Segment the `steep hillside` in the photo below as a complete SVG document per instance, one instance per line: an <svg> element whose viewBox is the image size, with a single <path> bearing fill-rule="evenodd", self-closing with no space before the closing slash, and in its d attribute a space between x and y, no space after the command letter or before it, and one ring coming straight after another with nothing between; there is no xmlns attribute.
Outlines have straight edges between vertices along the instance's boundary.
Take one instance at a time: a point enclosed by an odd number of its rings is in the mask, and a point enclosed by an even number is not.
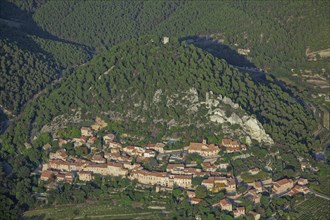
<svg viewBox="0 0 330 220"><path fill-rule="evenodd" d="M2 31L0 35L0 57L1 62L0 67L0 105L6 109L13 112L13 114L17 114L25 102L31 98L34 94L46 86L45 85L58 77L58 65L51 60L46 58L45 54L39 53L35 51L31 51L30 48L34 46L34 42L28 38L23 37L17 41L13 40L13 38L8 37L7 32ZM4 26L2 30L4 30Z"/></svg>
<svg viewBox="0 0 330 220"><path fill-rule="evenodd" d="M75 67L89 59L89 46L99 52L110 48L117 43L149 33L163 35L176 36L182 38L189 36L204 36L213 40L219 45L211 45L212 54L221 58L225 58L228 63L243 67L250 66L260 68L277 76L281 76L284 81L302 91L308 91L306 97L311 97L321 93L327 94L328 88L330 64L327 57L319 57L317 50L328 49L330 44L328 36L330 31L328 24L329 16L326 9L330 2L288 2L278 1L271 4L260 2L250 2L238 1L234 2L210 1L206 5L201 1L97 1L56 1L30 0L23 3L15 0L0 2L2 8L0 17L12 20L0 20L6 23L11 22L21 27L24 32L34 35L33 40L48 58L61 67ZM324 97L317 104L324 105ZM242 52L246 54L237 56L237 52ZM312 103L317 101L313 97ZM49 81L43 81L46 85Z"/></svg>
<svg viewBox="0 0 330 220"><path fill-rule="evenodd" d="M54 80L60 78L63 69L66 68L66 72L70 72L70 69L85 62L89 59L89 54L85 48L67 43L42 38L34 35L30 35L23 32L18 28L11 28L6 25L0 24L1 29L0 38L1 49L0 51L1 55L0 72L1 77L0 96L0 105L5 109L11 112L15 115L20 112L25 103L34 95L44 88Z"/></svg>
<svg viewBox="0 0 330 220"><path fill-rule="evenodd" d="M172 135L178 132L189 137L202 137L207 135L222 134L233 126L231 130L243 130L243 134L251 137L260 141L271 142L269 138L262 130L264 129L278 145L304 149L312 140L311 134L316 125L311 112L302 104L299 98L284 91L273 81L265 79L255 82L248 74L244 74L229 66L224 60L220 60L191 45L171 39L171 43L163 45L158 37L144 37L137 40L125 42L98 56L86 65L80 68L63 82L59 88L55 90L46 97L42 97L27 109L24 115L25 119L17 123L17 129L14 142L22 149L22 145L28 138L31 130L39 130L46 124L51 122L54 117L65 114L69 115L78 111L89 114L89 117L101 114L113 120L119 121L129 130L138 134L144 134L149 133L159 138L165 135ZM238 105L249 114L255 115L259 122L241 112ZM253 129L257 125L261 133L252 137ZM22 130L18 127L25 127L29 129Z"/></svg>

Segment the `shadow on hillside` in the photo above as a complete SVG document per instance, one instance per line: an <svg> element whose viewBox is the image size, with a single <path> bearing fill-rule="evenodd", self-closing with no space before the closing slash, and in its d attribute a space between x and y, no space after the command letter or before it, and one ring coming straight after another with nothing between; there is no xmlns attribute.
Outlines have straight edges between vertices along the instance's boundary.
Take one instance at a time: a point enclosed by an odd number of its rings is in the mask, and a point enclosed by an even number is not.
<svg viewBox="0 0 330 220"><path fill-rule="evenodd" d="M300 96L295 95L292 89L286 85L283 81L279 80L270 73L267 73L260 69L245 56L240 54L235 50L217 40L210 37L200 36L187 36L179 39L181 41L185 41L189 44L192 44L208 53L212 54L215 57L226 60L227 63L237 68L240 72L249 74L254 82L257 84L262 84L268 86L271 84L275 84L281 88L282 90L286 92L293 98L298 102L306 106L306 104Z"/></svg>
<svg viewBox="0 0 330 220"><path fill-rule="evenodd" d="M197 47L202 49L216 57L222 59L224 59L230 64L237 67L241 67L256 68L256 66L251 62L247 59L247 57L239 53L233 49L217 40L214 39L210 37L192 36L188 36L180 39L181 41L185 41L189 44L192 44Z"/></svg>
<svg viewBox="0 0 330 220"><path fill-rule="evenodd" d="M38 215L37 215L29 217L24 217L24 220L42 220L46 219L46 215L44 214L40 214Z"/></svg>
<svg viewBox="0 0 330 220"><path fill-rule="evenodd" d="M217 40L210 37L200 36L187 36L180 39L180 41L185 41L189 44L192 44L197 47L200 48L206 52L211 54L215 57L220 59L224 59L227 63L237 68L242 72L248 73L252 78L259 82L262 81L267 81L265 77L265 72L261 69L257 68L255 64L250 61L247 57L243 55L238 53L237 51L226 45Z"/></svg>
<svg viewBox="0 0 330 220"><path fill-rule="evenodd" d="M20 23L21 24L19 28L17 28L21 31L31 35L35 35L42 38L50 40L58 41L59 42L68 43L85 48L89 53L94 53L93 49L85 45L70 41L62 39L59 38L53 35L46 31L42 30L32 18L32 14L26 11L24 11L18 7L14 4L6 1L0 1L0 18L6 19L9 20Z"/></svg>
<svg viewBox="0 0 330 220"><path fill-rule="evenodd" d="M9 124L9 123L8 119L9 120L8 116L4 113L2 109L0 107L0 134L2 134L7 128Z"/></svg>

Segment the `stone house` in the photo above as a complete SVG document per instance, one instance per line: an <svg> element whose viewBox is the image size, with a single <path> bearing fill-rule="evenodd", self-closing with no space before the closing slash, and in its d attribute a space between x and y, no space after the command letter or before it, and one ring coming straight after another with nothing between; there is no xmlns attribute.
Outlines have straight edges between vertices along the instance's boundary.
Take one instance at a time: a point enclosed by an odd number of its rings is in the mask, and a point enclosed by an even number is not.
<svg viewBox="0 0 330 220"><path fill-rule="evenodd" d="M93 179L92 174L92 172L88 171L82 171L78 172L78 174L79 180L84 181L91 181Z"/></svg>
<svg viewBox="0 0 330 220"><path fill-rule="evenodd" d="M184 149L190 153L196 153L204 157L206 157L217 156L219 152L219 147L213 144L206 144L205 140L203 143L195 143L191 142L190 145L185 147Z"/></svg>
<svg viewBox="0 0 330 220"><path fill-rule="evenodd" d="M222 199L221 201L220 199L219 205L221 209L222 210L226 210L231 212L232 210L232 203L227 199Z"/></svg>
<svg viewBox="0 0 330 220"><path fill-rule="evenodd" d="M87 127L82 127L81 130L81 135L84 136L88 137L89 136L93 136L93 132L91 128Z"/></svg>
<svg viewBox="0 0 330 220"><path fill-rule="evenodd" d="M280 194L285 192L293 187L293 181L290 179L285 178L275 182L274 183L272 190L274 194Z"/></svg>
<svg viewBox="0 0 330 220"><path fill-rule="evenodd" d="M238 218L245 215L245 208L243 207L238 207L233 211L234 217L234 218Z"/></svg>

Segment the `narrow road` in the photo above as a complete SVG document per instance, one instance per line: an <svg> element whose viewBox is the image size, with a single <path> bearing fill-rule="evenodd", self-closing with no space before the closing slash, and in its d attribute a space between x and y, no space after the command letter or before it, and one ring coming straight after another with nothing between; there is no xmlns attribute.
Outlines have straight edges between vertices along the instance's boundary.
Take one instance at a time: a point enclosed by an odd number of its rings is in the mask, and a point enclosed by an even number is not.
<svg viewBox="0 0 330 220"><path fill-rule="evenodd" d="M327 200L330 200L330 197L326 195L320 193L312 189L309 190L316 196Z"/></svg>
<svg viewBox="0 0 330 220"><path fill-rule="evenodd" d="M330 200L330 197L326 195L320 193L312 189L310 189L310 192L314 194L315 196L328 200ZM285 192L281 194L277 195L273 195L272 198L278 198L288 195L289 190L288 192L287 190L287 192Z"/></svg>

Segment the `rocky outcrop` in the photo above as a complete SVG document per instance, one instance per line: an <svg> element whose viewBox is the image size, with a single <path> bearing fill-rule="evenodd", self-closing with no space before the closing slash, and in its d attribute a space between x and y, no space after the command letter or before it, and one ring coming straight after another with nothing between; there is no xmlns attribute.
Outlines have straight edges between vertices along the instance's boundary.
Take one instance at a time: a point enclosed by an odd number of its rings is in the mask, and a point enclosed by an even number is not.
<svg viewBox="0 0 330 220"><path fill-rule="evenodd" d="M266 133L262 125L255 117L247 115L246 113L240 113L240 115L234 111L240 107L237 103L232 102L232 100L226 97L222 98L220 95L216 98L213 97L213 93L208 93L206 96L205 107L210 110L208 112L209 120L216 123L222 124L226 122L230 123L232 125L239 125L243 131L246 135L246 143L251 145L253 139L259 142L272 145L274 143L270 136ZM230 106L232 109L231 117L227 117L224 109L225 105Z"/></svg>
<svg viewBox="0 0 330 220"><path fill-rule="evenodd" d="M72 113L70 114L56 116L49 125L44 125L41 130L40 133L52 133L54 138L58 137L56 136L59 130L65 128L69 125L74 124L78 124L82 122L82 114L80 110L72 110Z"/></svg>
<svg viewBox="0 0 330 220"><path fill-rule="evenodd" d="M232 113L232 115L228 118L227 119L228 122L232 124L237 124L242 125L242 120L236 113Z"/></svg>
<svg viewBox="0 0 330 220"><path fill-rule="evenodd" d="M197 90L194 88L180 94L173 94L169 95L157 90L155 93L153 101L156 103L161 99L160 95L166 95L167 107L179 108L179 106L187 109L187 114L191 116L197 114L206 110L207 114L205 115L207 119L202 123L205 124L211 122L223 125L223 129L221 132L233 133L232 128L227 125L238 125L238 131L234 133L244 138L247 144L251 144L253 139L261 143L269 144L273 144L273 141L269 135L265 131L261 123L255 118L246 114L237 103L234 103L229 97L222 97L221 95L215 96L212 91L205 94L205 101L203 102L199 96ZM178 121L170 120L168 122L168 126L183 125L183 123Z"/></svg>
<svg viewBox="0 0 330 220"><path fill-rule="evenodd" d="M222 123L226 122L225 115L225 111L219 108L214 109L213 111L209 111L209 115L210 115L209 117L210 121L217 123L223 124Z"/></svg>
<svg viewBox="0 0 330 220"><path fill-rule="evenodd" d="M239 105L238 104L233 102L230 98L226 97L225 96L222 100L224 104L227 104L231 106L232 108L237 109L239 108Z"/></svg>
<svg viewBox="0 0 330 220"><path fill-rule="evenodd" d="M155 92L153 99L154 104L155 103L159 103L160 101L160 97L162 93L162 91L163 90L159 89Z"/></svg>
<svg viewBox="0 0 330 220"><path fill-rule="evenodd" d="M244 127L250 135L252 139L254 139L258 141L259 142L263 142L269 144L274 144L274 143L270 136L267 134L266 133L262 125L257 119L253 117L245 116L243 120L244 120Z"/></svg>

